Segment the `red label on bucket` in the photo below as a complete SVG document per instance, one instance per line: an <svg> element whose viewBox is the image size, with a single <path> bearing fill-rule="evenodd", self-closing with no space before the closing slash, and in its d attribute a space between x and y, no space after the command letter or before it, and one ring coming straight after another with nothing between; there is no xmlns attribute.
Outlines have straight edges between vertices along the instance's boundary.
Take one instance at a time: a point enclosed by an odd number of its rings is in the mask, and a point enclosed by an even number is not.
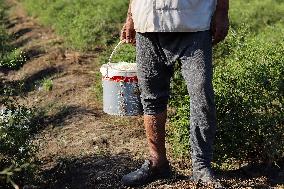
<svg viewBox="0 0 284 189"><path fill-rule="evenodd" d="M116 82L138 82L138 80L137 76L130 77L118 76L115 76L111 77L104 77L105 80L108 80Z"/></svg>

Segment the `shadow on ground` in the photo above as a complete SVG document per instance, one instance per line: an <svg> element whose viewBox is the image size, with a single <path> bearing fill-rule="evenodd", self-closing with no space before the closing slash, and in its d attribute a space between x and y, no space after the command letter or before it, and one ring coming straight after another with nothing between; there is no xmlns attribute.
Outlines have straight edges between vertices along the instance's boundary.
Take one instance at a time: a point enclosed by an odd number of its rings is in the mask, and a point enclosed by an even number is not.
<svg viewBox="0 0 284 189"><path fill-rule="evenodd" d="M95 188L110 189L120 189L127 188L121 183L121 179L123 176L131 171L136 170L143 162L140 160L133 160L129 154L122 153L124 154L110 155L95 155L91 157L86 157L70 159L60 159L54 167L45 170L41 172L41 188L60 189L64 188L67 189L75 188L78 189L91 189ZM160 180L145 186L136 188L156 188L160 186L173 185L178 182L184 181L190 178L174 173L173 178L165 180Z"/></svg>
<svg viewBox="0 0 284 189"><path fill-rule="evenodd" d="M50 116L45 117L44 120L45 125L52 124L54 128L55 127L65 125L65 122L71 119L74 121L74 119L79 118L85 116L97 117L101 117L102 115L102 111L97 109L89 109L85 107L73 105L67 105L69 106L64 106L60 108L59 109L56 113Z"/></svg>
<svg viewBox="0 0 284 189"><path fill-rule="evenodd" d="M86 157L70 159L60 159L54 167L45 170L41 172L42 177L41 188L59 189L64 188L88 189L95 188L111 189L115 188L118 189L127 188L122 185L121 180L123 175L135 169L141 165L142 161L133 160L128 154L109 155L95 155L91 157ZM250 188L265 189L269 188L268 183L257 183L253 176L250 182L249 176L239 169L238 171L228 171L220 173L227 179L223 183L227 189L242 188ZM190 181L190 177L181 175L175 172L172 179L160 180L139 188L148 188L146 189L155 188L191 188L197 187ZM208 187L200 185L198 188L203 189ZM233 185L233 183L237 183L237 185Z"/></svg>
<svg viewBox="0 0 284 189"><path fill-rule="evenodd" d="M69 188L85 189L92 188L124 188L120 181L122 176L129 171L135 168L139 162L134 160L127 154L119 154L117 155L95 155L91 157L86 157L70 159L60 159L55 166L49 169L42 171L41 175L42 175L41 187L44 188L56 189Z"/></svg>
<svg viewBox="0 0 284 189"><path fill-rule="evenodd" d="M48 67L38 71L27 77L21 80L5 81L4 79L0 84L0 89L1 87L0 92L4 94L4 93L1 89L5 89L4 88L9 89L13 89L15 90L11 91L10 95L16 96L24 94L32 91L36 89L37 85L40 85L40 82L44 79L52 77L54 75L58 74L62 72L62 67L59 66L55 67L51 66L53 67Z"/></svg>
<svg viewBox="0 0 284 189"><path fill-rule="evenodd" d="M22 28L12 34L13 38L16 39L17 39L32 31L32 29L30 28Z"/></svg>
<svg viewBox="0 0 284 189"><path fill-rule="evenodd" d="M80 189L100 189L98 188L107 189L122 189L127 187L123 186L121 182L122 176L134 170L142 164L142 160L134 160L127 152L115 155L107 154L102 155L98 154L79 158L69 158L59 159L53 167L43 169L40 173L40 180L38 184L39 188L60 189L64 188L69 189L73 188ZM266 189L271 188L272 185L281 184L280 182L271 184L267 181L259 181L252 176L249 176L241 170L235 171L218 172L227 180L222 181L226 189L245 188ZM136 188L143 189L162 189L166 188L175 189L183 189L181 188L189 189L194 188L205 189L209 189L210 187L199 185L197 186L191 182L189 176L180 175L176 172L174 172L173 177L165 180L159 180L148 185ZM263 172L263 176L268 173Z"/></svg>
<svg viewBox="0 0 284 189"><path fill-rule="evenodd" d="M46 78L49 78L54 75L62 72L62 67L58 66L57 67L51 66L52 67L48 67L35 73L34 73L28 77L27 77L23 80L23 84L25 92L29 92L33 90L34 90L36 84L42 80Z"/></svg>
<svg viewBox="0 0 284 189"><path fill-rule="evenodd" d="M24 53L24 55L27 61L29 61L35 58L37 58L44 54L46 52L39 47L33 47L33 48L25 50ZM20 42L24 43L26 42L28 42L24 40ZM23 45L19 43L18 43L17 45Z"/></svg>
<svg viewBox="0 0 284 189"><path fill-rule="evenodd" d="M252 187L258 189L264 189L271 188L270 186L284 185L284 164L283 160L281 164L281 162L279 162L279 166L273 166L271 165L269 166L265 164L249 164L239 169L230 171L217 171L220 176L226 183L228 188L234 188L236 187L231 184L234 183L238 183L237 187L240 188L248 188Z"/></svg>

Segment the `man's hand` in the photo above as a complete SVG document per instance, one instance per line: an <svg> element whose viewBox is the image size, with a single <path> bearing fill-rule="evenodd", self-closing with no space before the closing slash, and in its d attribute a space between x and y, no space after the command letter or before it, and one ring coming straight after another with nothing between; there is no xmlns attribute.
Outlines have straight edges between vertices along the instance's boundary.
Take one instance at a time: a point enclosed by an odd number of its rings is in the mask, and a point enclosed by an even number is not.
<svg viewBox="0 0 284 189"><path fill-rule="evenodd" d="M218 0L217 8L213 17L211 28L213 40L213 45L215 45L225 39L228 33L229 28L229 24L228 9L229 9L228 0Z"/></svg>
<svg viewBox="0 0 284 189"><path fill-rule="evenodd" d="M136 40L135 41L136 32L134 28L134 24L131 13L128 13L128 15L125 23L122 29L120 39L126 43L134 44L135 46Z"/></svg>

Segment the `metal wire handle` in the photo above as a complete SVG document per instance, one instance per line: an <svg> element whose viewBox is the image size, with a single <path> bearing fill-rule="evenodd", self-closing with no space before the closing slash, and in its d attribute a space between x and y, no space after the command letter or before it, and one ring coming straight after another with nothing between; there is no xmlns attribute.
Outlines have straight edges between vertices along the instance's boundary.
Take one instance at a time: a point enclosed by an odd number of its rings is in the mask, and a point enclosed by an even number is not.
<svg viewBox="0 0 284 189"><path fill-rule="evenodd" d="M120 71L125 71L125 76L127 75L127 71L129 70L118 69L111 66L111 64L113 57L117 52L121 46L124 42L125 41L119 41L119 42L115 47L112 52L108 60L107 66L107 70L106 74L107 78L109 74L108 75L109 71L109 68Z"/></svg>
<svg viewBox="0 0 284 189"><path fill-rule="evenodd" d="M118 50L122 43L123 45L124 41L120 41L115 47L110 56L108 61L108 65L109 67L113 57Z"/></svg>

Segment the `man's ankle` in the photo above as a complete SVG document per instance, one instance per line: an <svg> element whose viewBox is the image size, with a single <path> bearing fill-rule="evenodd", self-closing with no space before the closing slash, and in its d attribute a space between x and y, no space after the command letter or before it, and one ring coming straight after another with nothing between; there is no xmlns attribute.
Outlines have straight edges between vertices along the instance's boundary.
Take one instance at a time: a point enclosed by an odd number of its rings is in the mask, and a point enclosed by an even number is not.
<svg viewBox="0 0 284 189"><path fill-rule="evenodd" d="M151 166L153 169L159 169L165 167L163 166L168 166L169 164L169 160L168 162L167 158L159 158L161 159L154 158L150 158Z"/></svg>

